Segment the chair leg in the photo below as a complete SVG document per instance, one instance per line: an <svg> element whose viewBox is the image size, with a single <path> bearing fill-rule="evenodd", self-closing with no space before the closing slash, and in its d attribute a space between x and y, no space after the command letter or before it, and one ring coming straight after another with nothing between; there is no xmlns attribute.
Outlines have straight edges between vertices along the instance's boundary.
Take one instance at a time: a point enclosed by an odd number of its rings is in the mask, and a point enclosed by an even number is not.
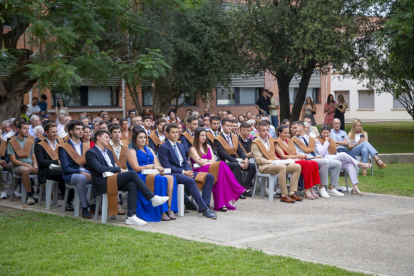
<svg viewBox="0 0 414 276"><path fill-rule="evenodd" d="M253 181L254 185L252 195L252 200L254 198L256 190L258 180L258 176L255 176L254 183Z"/></svg>
<svg viewBox="0 0 414 276"><path fill-rule="evenodd" d="M108 210L108 198L107 194L103 194L102 197L103 200L102 205L102 217L101 222L104 224L106 224L107 220ZM99 211L98 212L99 214Z"/></svg>
<svg viewBox="0 0 414 276"><path fill-rule="evenodd" d="M58 204L58 182L53 181L52 188L53 200L53 204L56 205Z"/></svg>
<svg viewBox="0 0 414 276"><path fill-rule="evenodd" d="M273 195L275 184L275 176L271 175L269 178L269 201L273 202Z"/></svg>
<svg viewBox="0 0 414 276"><path fill-rule="evenodd" d="M49 210L51 205L51 200L53 184L53 181L47 180L46 183L46 209ZM63 205L66 206L66 204Z"/></svg>
<svg viewBox="0 0 414 276"><path fill-rule="evenodd" d="M65 212L65 210L68 198L68 194L70 189L66 187L65 192L64 200L62 208L62 212Z"/></svg>
<svg viewBox="0 0 414 276"><path fill-rule="evenodd" d="M102 194L101 196L97 196L96 199L96 203L95 212L94 219L98 219L100 205L101 205L102 198Z"/></svg>
<svg viewBox="0 0 414 276"><path fill-rule="evenodd" d="M74 215L75 217L79 216L80 204L80 199L78 194L75 188L74 191ZM66 195L65 196L66 198ZM65 208L65 205L64 206Z"/></svg>
<svg viewBox="0 0 414 276"><path fill-rule="evenodd" d="M262 198L265 197L266 186L267 178L261 177L260 181L261 185L261 195L260 195Z"/></svg>
<svg viewBox="0 0 414 276"><path fill-rule="evenodd" d="M177 196L178 206L178 216L184 216L184 185L182 184L178 184Z"/></svg>

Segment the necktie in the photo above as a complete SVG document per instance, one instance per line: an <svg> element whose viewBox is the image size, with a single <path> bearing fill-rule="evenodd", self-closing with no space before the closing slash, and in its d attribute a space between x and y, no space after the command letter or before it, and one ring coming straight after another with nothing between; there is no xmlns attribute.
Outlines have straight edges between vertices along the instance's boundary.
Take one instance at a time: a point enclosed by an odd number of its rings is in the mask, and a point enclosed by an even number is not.
<svg viewBox="0 0 414 276"><path fill-rule="evenodd" d="M303 140L306 146L308 147L308 143L305 138L306 137L302 137ZM312 156L316 156L314 152L311 153Z"/></svg>
<svg viewBox="0 0 414 276"><path fill-rule="evenodd" d="M173 145L173 146L175 153L176 156L178 161L180 162L179 154L178 153L176 144Z"/></svg>
<svg viewBox="0 0 414 276"><path fill-rule="evenodd" d="M214 132L214 136L217 137L217 132Z"/></svg>

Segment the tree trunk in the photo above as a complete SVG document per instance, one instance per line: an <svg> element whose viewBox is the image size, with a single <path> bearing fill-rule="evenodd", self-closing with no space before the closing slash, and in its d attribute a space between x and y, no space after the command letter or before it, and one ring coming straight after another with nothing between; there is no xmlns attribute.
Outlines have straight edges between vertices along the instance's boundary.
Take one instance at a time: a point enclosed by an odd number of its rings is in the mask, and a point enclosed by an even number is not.
<svg viewBox="0 0 414 276"><path fill-rule="evenodd" d="M302 71L302 77L300 81L299 86L298 92L294 103L290 117L291 122L292 121L298 121L300 118L301 111L306 98L306 92L312 75L314 70L314 68L304 68Z"/></svg>
<svg viewBox="0 0 414 276"><path fill-rule="evenodd" d="M160 78L153 82L152 86L153 90L153 110L154 114L158 117L160 113L166 113L168 112L171 101L174 97L175 93L171 92L170 86L165 84L165 80L164 78Z"/></svg>
<svg viewBox="0 0 414 276"><path fill-rule="evenodd" d="M282 121L285 119L289 119L290 117L290 105L289 86L290 82L293 77L293 74L289 74L285 72L278 72L277 74L276 72L276 77L279 91L280 113L280 121Z"/></svg>
<svg viewBox="0 0 414 276"><path fill-rule="evenodd" d="M0 122L2 122L11 118L19 118L21 115L20 110L21 102L22 104L23 95L17 94L19 93L13 93L9 92L5 95L6 96L1 98L0 109Z"/></svg>

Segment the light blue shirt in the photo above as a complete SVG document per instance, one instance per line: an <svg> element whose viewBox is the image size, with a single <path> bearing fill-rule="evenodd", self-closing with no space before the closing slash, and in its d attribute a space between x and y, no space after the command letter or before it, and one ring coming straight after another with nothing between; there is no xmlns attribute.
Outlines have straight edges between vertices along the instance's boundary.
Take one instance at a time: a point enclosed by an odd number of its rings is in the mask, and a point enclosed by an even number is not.
<svg viewBox="0 0 414 276"><path fill-rule="evenodd" d="M270 126L269 130L269 134L272 138L276 139L276 137L275 128L272 126Z"/></svg>
<svg viewBox="0 0 414 276"><path fill-rule="evenodd" d="M107 155L107 150L105 147L104 151L100 149L100 148L95 145L96 148L100 151L104 158L106 162L109 167L114 167L110 158L108 154Z"/></svg>
<svg viewBox="0 0 414 276"><path fill-rule="evenodd" d="M339 132L337 132L333 129L331 129L331 131L330 135L333 139L335 141L344 141L344 139L345 137L349 144L350 141L348 137L346 132L342 130L339 130ZM346 149L346 147L342 145L338 145L337 148L338 149L342 148L345 149Z"/></svg>

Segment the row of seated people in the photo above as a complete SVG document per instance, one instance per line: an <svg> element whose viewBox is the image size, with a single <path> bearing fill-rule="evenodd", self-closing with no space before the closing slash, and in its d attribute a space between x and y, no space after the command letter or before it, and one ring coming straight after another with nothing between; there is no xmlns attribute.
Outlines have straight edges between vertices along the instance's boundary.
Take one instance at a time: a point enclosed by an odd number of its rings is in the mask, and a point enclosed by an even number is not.
<svg viewBox="0 0 414 276"><path fill-rule="evenodd" d="M368 133L363 130L362 123L360 120L356 119L354 120L349 133L347 134L345 131L341 130L341 121L337 118L332 121L333 128L329 129L331 138L335 141L337 148L337 152L344 152L348 154L355 159L357 155L360 156L363 163L367 163L370 155L374 159L379 169L383 169L388 166L378 157L378 151L369 143L368 138ZM315 138L320 136L319 132L316 127L311 126L309 117L304 119L305 128L305 132L311 137ZM367 170L363 168L363 176L367 176Z"/></svg>

